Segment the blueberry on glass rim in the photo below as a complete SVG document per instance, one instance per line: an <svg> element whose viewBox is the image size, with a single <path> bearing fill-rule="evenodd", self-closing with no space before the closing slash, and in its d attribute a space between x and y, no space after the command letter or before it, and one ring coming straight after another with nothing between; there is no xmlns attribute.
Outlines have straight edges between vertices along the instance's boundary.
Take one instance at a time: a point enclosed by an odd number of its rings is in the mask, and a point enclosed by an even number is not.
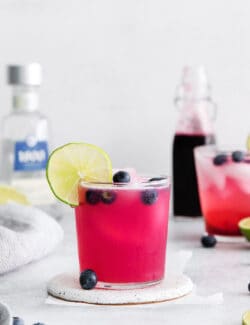
<svg viewBox="0 0 250 325"><path fill-rule="evenodd" d="M124 171L121 170L121 171L116 172L113 176L113 182L116 183L129 183L131 179L130 174L128 172Z"/></svg>
<svg viewBox="0 0 250 325"><path fill-rule="evenodd" d="M212 235L203 235L201 238L201 243L203 247L207 248L211 248L215 246L217 242L216 238Z"/></svg>
<svg viewBox="0 0 250 325"><path fill-rule="evenodd" d="M156 190L152 189L148 189L141 192L141 199L143 203L147 205L151 205L155 203L157 201L158 197L158 192Z"/></svg>
<svg viewBox="0 0 250 325"><path fill-rule="evenodd" d="M213 164L217 166L224 165L222 164L226 163L228 159L226 154L220 154L216 155L213 159Z"/></svg>
<svg viewBox="0 0 250 325"><path fill-rule="evenodd" d="M116 192L110 190L106 190L102 192L101 197L101 201L106 204L110 204L114 202L116 199Z"/></svg>
<svg viewBox="0 0 250 325"><path fill-rule="evenodd" d="M243 161L245 157L245 153L242 151L234 151L232 154L232 160L235 162L239 162Z"/></svg>
<svg viewBox="0 0 250 325"><path fill-rule="evenodd" d="M101 195L100 191L96 190L87 190L85 195L86 199L86 200L89 204L94 205L98 203L99 201L100 203Z"/></svg>
<svg viewBox="0 0 250 325"><path fill-rule="evenodd" d="M85 269L87 270L82 271L80 275L79 281L82 288L86 290L90 290L94 288L96 286L97 282L97 278L96 274L93 270L89 269Z"/></svg>
<svg viewBox="0 0 250 325"><path fill-rule="evenodd" d="M158 181L164 180L167 178L165 177L155 177L151 178L148 180L149 182Z"/></svg>

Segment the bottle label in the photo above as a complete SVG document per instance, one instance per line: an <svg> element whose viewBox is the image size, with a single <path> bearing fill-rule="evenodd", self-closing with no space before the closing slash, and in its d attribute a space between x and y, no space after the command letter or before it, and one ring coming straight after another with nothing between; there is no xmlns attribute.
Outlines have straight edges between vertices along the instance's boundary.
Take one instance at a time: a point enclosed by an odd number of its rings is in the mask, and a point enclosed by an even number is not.
<svg viewBox="0 0 250 325"><path fill-rule="evenodd" d="M45 170L48 158L48 145L46 141L36 141L35 137L31 137L26 139L26 141L19 141L15 142L14 153L14 171L32 171Z"/></svg>

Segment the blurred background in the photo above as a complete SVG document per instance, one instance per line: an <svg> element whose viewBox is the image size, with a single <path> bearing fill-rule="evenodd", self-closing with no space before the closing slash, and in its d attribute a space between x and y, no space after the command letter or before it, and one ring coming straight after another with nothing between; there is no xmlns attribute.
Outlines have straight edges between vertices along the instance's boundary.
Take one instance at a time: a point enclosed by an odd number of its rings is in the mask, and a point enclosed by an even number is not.
<svg viewBox="0 0 250 325"><path fill-rule="evenodd" d="M168 174L171 170L171 150L176 118L178 114L173 103L176 87L179 82L183 64L204 64L207 69L212 88L212 97L218 106L216 129L219 142L244 146L250 127L250 44L249 40L250 22L249 18L250 2L246 0L175 1L157 0L75 0L71 1L59 0L0 0L0 118L10 111L11 92L5 81L5 64L13 63L39 62L43 65L44 79L40 94L42 112L50 118L53 134L53 147L72 141L83 141L93 143L102 147L111 155L114 167L133 166L141 170Z"/></svg>

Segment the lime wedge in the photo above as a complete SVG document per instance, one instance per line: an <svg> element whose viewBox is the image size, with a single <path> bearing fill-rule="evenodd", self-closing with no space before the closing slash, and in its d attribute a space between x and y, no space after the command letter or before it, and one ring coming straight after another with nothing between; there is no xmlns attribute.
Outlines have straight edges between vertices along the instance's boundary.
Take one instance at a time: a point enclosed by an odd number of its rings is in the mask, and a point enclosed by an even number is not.
<svg viewBox="0 0 250 325"><path fill-rule="evenodd" d="M26 197L25 195L18 191L14 188L9 186L1 185L0 186L0 204L4 204L11 201L22 204L27 205L29 204L29 202Z"/></svg>
<svg viewBox="0 0 250 325"><path fill-rule="evenodd" d="M244 313L242 319L242 325L250 325L250 311L248 311Z"/></svg>
<svg viewBox="0 0 250 325"><path fill-rule="evenodd" d="M248 241L250 241L250 217L249 217L242 219L238 224L238 226L243 236L245 236Z"/></svg>
<svg viewBox="0 0 250 325"><path fill-rule="evenodd" d="M48 161L46 172L47 180L52 191L57 198L67 204L74 206L78 206L78 185L81 180L88 182L108 182L112 181L112 165L109 157L105 151L98 147L91 144L83 143L69 143L54 150L51 154Z"/></svg>
<svg viewBox="0 0 250 325"><path fill-rule="evenodd" d="M247 144L247 150L250 151L250 135L248 135L247 141L246 146Z"/></svg>

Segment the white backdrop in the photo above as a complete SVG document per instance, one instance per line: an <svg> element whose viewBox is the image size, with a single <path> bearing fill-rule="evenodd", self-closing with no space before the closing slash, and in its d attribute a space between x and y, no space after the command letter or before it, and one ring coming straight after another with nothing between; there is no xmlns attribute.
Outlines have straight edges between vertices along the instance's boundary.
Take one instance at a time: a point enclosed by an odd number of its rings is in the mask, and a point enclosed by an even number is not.
<svg viewBox="0 0 250 325"><path fill-rule="evenodd" d="M42 111L50 118L53 129L53 138L55 146L71 141L84 141L100 145L110 154L115 166L133 166L144 171L151 171L163 173L170 172L171 147L175 121L177 114L173 106L173 99L175 88L179 80L181 68L185 64L197 64L202 63L206 66L213 89L213 96L219 107L216 125L219 142L244 145L250 126L250 2L246 0L212 0L208 1L196 0L125 0L0 0L0 118L8 112L10 104L10 90L5 84L4 68L7 63L19 63L33 61L40 62L44 68L44 83L41 91Z"/></svg>

